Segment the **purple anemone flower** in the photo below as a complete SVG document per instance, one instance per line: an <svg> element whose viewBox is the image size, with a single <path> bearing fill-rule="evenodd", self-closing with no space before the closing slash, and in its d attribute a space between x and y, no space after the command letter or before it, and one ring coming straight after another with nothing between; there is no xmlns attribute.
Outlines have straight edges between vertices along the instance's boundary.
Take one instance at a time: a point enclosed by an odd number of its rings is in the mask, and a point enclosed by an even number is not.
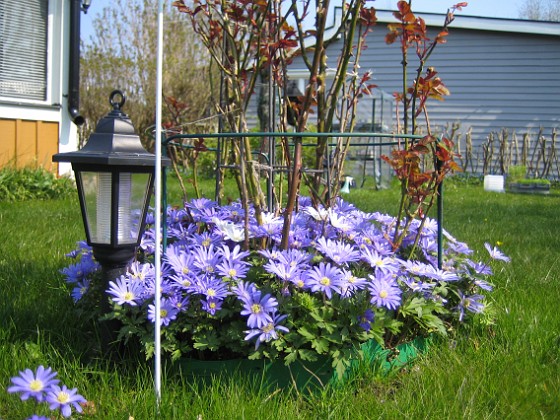
<svg viewBox="0 0 560 420"><path fill-rule="evenodd" d="M260 299L256 298L250 306L246 305L241 312L241 315L248 315L247 325L252 328L261 328L265 325L271 322L272 315L275 311L278 304L276 299L267 294Z"/></svg>
<svg viewBox="0 0 560 420"><path fill-rule="evenodd" d="M242 206L240 202L234 202L230 204L219 207L219 217L224 220L229 220L233 222L241 222L245 215L245 211Z"/></svg>
<svg viewBox="0 0 560 420"><path fill-rule="evenodd" d="M204 277L206 278L199 279L194 283L194 287L190 288L193 292L205 295L207 299L208 298L223 300L227 296L230 294L227 283L217 278L213 277Z"/></svg>
<svg viewBox="0 0 560 420"><path fill-rule="evenodd" d="M217 234L208 232L204 232L192 234L190 238L194 246L195 244L204 248L208 248L211 246L218 247L223 241L222 236Z"/></svg>
<svg viewBox="0 0 560 420"><path fill-rule="evenodd" d="M431 283L425 282L419 280L415 277L403 276L405 277L401 278L404 283L409 287L412 292L416 292L421 293L428 292L433 289L436 285L435 283Z"/></svg>
<svg viewBox="0 0 560 420"><path fill-rule="evenodd" d="M81 282L77 282L71 293L71 296L75 303L76 302L78 301L86 294L90 287L90 281L88 280L84 280Z"/></svg>
<svg viewBox="0 0 560 420"><path fill-rule="evenodd" d="M282 227L283 223L283 218L274 215L274 213L268 213L264 212L262 215L262 225L255 225L253 228L253 232L256 237L275 237L281 234Z"/></svg>
<svg viewBox="0 0 560 420"><path fill-rule="evenodd" d="M167 222L170 224L174 224L181 223L188 214L184 209L179 209L171 207L167 207Z"/></svg>
<svg viewBox="0 0 560 420"><path fill-rule="evenodd" d="M221 257L215 250L213 245L211 245L207 248L198 246L195 248L193 250L194 259L193 266L200 274L205 274L210 275L214 273L216 269L217 264L221 263Z"/></svg>
<svg viewBox="0 0 560 420"><path fill-rule="evenodd" d="M500 260L506 262L510 262L510 258L503 253L496 247L493 247L488 243L483 244L489 253L491 258L495 260Z"/></svg>
<svg viewBox="0 0 560 420"><path fill-rule="evenodd" d="M474 284L484 290L488 291L492 291L493 289L493 285L481 279L475 279L474 282Z"/></svg>
<svg viewBox="0 0 560 420"><path fill-rule="evenodd" d="M74 408L76 412L81 413L83 409L80 404L87 402L83 396L77 393L77 388L69 389L64 385L61 388L57 385L53 385L48 393L47 392L46 400L50 405L50 409L53 410L60 409L61 414L65 417L70 417L72 413L72 408Z"/></svg>
<svg viewBox="0 0 560 420"><path fill-rule="evenodd" d="M69 253L65 254L66 257L75 258L81 255L83 256L92 254L92 250L91 246L88 245L86 241L78 241L77 244L78 244L78 248L74 250Z"/></svg>
<svg viewBox="0 0 560 420"><path fill-rule="evenodd" d="M317 241L317 249L324 255L333 261L336 265L345 265L352 262L358 261L360 258L360 254L358 250L350 244L342 241L335 241L321 237Z"/></svg>
<svg viewBox="0 0 560 420"><path fill-rule="evenodd" d="M206 198L202 198L198 199L194 199L184 205L190 210L190 212L195 222L202 221L209 221L215 212L215 207L217 207L217 202L211 200Z"/></svg>
<svg viewBox="0 0 560 420"><path fill-rule="evenodd" d="M492 268L489 266L483 263L476 262L467 259L466 262L469 267L474 271L474 273L481 275L492 275L493 273Z"/></svg>
<svg viewBox="0 0 560 420"><path fill-rule="evenodd" d="M250 255L250 251L241 251L241 247L239 245L235 245L232 250L228 245L223 244L217 251L222 255L224 259L239 263L250 264L243 260Z"/></svg>
<svg viewBox="0 0 560 420"><path fill-rule="evenodd" d="M112 281L109 282L109 288L107 292L112 298L113 301L119 305L127 304L133 306L137 306L143 294L143 285L138 282L132 281L125 276L122 276L114 282Z"/></svg>
<svg viewBox="0 0 560 420"><path fill-rule="evenodd" d="M128 277L134 282L138 282L143 283L155 279L155 268L152 264L148 263L141 263L135 260L128 269Z"/></svg>
<svg viewBox="0 0 560 420"><path fill-rule="evenodd" d="M224 260L223 262L217 265L217 273L221 276L231 279L237 280L243 278L245 278L249 269L249 265L233 260Z"/></svg>
<svg viewBox="0 0 560 420"><path fill-rule="evenodd" d="M251 302L253 294L257 292L257 288L253 283L240 281L236 286L232 288L233 293L244 303L247 304Z"/></svg>
<svg viewBox="0 0 560 420"><path fill-rule="evenodd" d="M279 302L269 294L267 294L261 297L261 291L255 288L251 291L248 299L239 297L243 302L243 308L240 314L248 317L247 324L251 329L261 328L273 321L273 317Z"/></svg>
<svg viewBox="0 0 560 420"><path fill-rule="evenodd" d="M81 264L77 263L78 264L72 264L59 271L66 277L66 281L69 283L74 283L79 282L83 280L87 274L84 271Z"/></svg>
<svg viewBox="0 0 560 420"><path fill-rule="evenodd" d="M340 288L343 275L341 269L334 267L329 263L326 264L322 262L306 272L305 271L306 283L313 292L320 291L324 293L330 300L332 297L332 292L340 293L341 292Z"/></svg>
<svg viewBox="0 0 560 420"><path fill-rule="evenodd" d="M211 315L215 315L216 312L220 310L222 306L223 300L214 298L208 298L205 300L201 300L202 309L207 312Z"/></svg>
<svg viewBox="0 0 560 420"><path fill-rule="evenodd" d="M147 229L142 236L141 240L140 247L147 255L152 255L155 251L155 231L152 229Z"/></svg>
<svg viewBox="0 0 560 420"><path fill-rule="evenodd" d="M466 243L458 241L453 238L454 239L449 241L447 247L448 245L449 250L457 254L470 255L474 252L468 247Z"/></svg>
<svg viewBox="0 0 560 420"><path fill-rule="evenodd" d="M296 267L300 269L305 269L309 267L309 263L312 257L308 252L302 251L299 249L289 249L280 251L278 255L278 261L283 263L291 267Z"/></svg>
<svg viewBox="0 0 560 420"><path fill-rule="evenodd" d="M258 250L257 253L259 254L267 260L269 260L278 261L281 251L275 247L271 248L273 249L266 249Z"/></svg>
<svg viewBox="0 0 560 420"><path fill-rule="evenodd" d="M353 212L358 210L355 206L355 205L347 201L346 201L340 197L337 197L335 202L335 206L334 206L339 213L346 213Z"/></svg>
<svg viewBox="0 0 560 420"><path fill-rule="evenodd" d="M168 299L162 297L160 305L160 325L167 326L169 325L171 321L175 320L180 310ZM154 304L150 304L148 307L148 319L154 323L155 323L156 319L156 309Z"/></svg>
<svg viewBox="0 0 560 420"><path fill-rule="evenodd" d="M281 315L277 314L273 317L266 323L260 327L245 331L247 334L245 338L247 341L253 338L253 337L257 337L255 348L256 350L258 348L260 343L269 341L278 338L278 331L289 332L289 329L284 326L278 324L286 318L287 318L287 315Z"/></svg>
<svg viewBox="0 0 560 420"><path fill-rule="evenodd" d="M428 266L425 275L430 278L437 281L446 282L451 282L461 280L460 276L453 272L448 271L437 268L433 266Z"/></svg>
<svg viewBox="0 0 560 420"><path fill-rule="evenodd" d="M341 292L341 296L347 298L353 296L356 292L365 288L367 284L366 280L363 278L358 278L349 270L342 269L342 276L340 286Z"/></svg>
<svg viewBox="0 0 560 420"><path fill-rule="evenodd" d="M186 311L189 305L189 297L182 297L182 296L175 294L177 295L170 296L169 299L170 304L176 308L179 312L183 312Z"/></svg>
<svg viewBox="0 0 560 420"><path fill-rule="evenodd" d="M284 262L270 260L267 264L263 265L263 269L270 273L275 275L279 278L284 281L292 281L299 276L301 270L296 266L291 265Z"/></svg>
<svg viewBox="0 0 560 420"><path fill-rule="evenodd" d="M193 199L189 202L184 204L186 207L192 210L202 210L204 209L217 207L218 203L215 201L211 200L207 198L199 198L197 199Z"/></svg>
<svg viewBox="0 0 560 420"><path fill-rule="evenodd" d="M168 246L164 258L164 265L170 267L177 275L181 277L186 276L191 276L193 271L193 267L194 259L193 255L189 252L185 251L184 247L176 244L171 244L173 245Z"/></svg>
<svg viewBox="0 0 560 420"><path fill-rule="evenodd" d="M224 244L218 251L222 257L222 262L217 265L217 271L221 276L236 280L245 277L251 264L243 259L251 254L247 251L241 251L240 245L236 245L233 249Z"/></svg>
<svg viewBox="0 0 560 420"><path fill-rule="evenodd" d="M371 323L374 319L374 313L371 309L367 309L362 315L358 317L359 325L367 332L369 332L371 328Z"/></svg>
<svg viewBox="0 0 560 420"><path fill-rule="evenodd" d="M170 275L168 278L170 282L170 283L174 289L181 290L187 289L188 291L192 287L194 282L194 278L189 276L175 275Z"/></svg>
<svg viewBox="0 0 560 420"><path fill-rule="evenodd" d="M401 290L394 282L382 277L380 278L376 276L370 275L372 281L369 287L369 290L371 294L371 303L376 305L378 307L384 307L391 310L397 309L401 303Z"/></svg>
<svg viewBox="0 0 560 420"><path fill-rule="evenodd" d="M399 260L400 263L403 269L411 275L414 276L427 276L428 270L429 272L429 267L433 266L418 261L410 260Z"/></svg>
<svg viewBox="0 0 560 420"><path fill-rule="evenodd" d="M168 225L168 238L175 239L180 242L185 242L190 240L191 236L196 230L196 224L190 224L187 225L183 224L177 224L175 225Z"/></svg>
<svg viewBox="0 0 560 420"><path fill-rule="evenodd" d="M61 273L66 276L66 281L69 283L76 283L81 282L88 278L89 276L100 268L100 265L93 259L91 255L82 254L82 257L80 261L65 268L61 270Z"/></svg>
<svg viewBox="0 0 560 420"><path fill-rule="evenodd" d="M483 302L484 296L477 294L472 295L468 296L464 295L461 291L458 291L460 299L459 305L457 307L459 314L459 321L463 321L465 314L465 310L473 313L479 313L483 311L485 306Z"/></svg>
<svg viewBox="0 0 560 420"><path fill-rule="evenodd" d="M20 398L22 400L26 400L30 397L35 398L38 402L42 402L44 399L44 393L60 381L54 377L58 374L49 367L45 369L42 365L38 367L36 373L28 369L19 372L19 376L13 377L11 381L13 385L9 387L7 391L10 393L21 393Z"/></svg>
<svg viewBox="0 0 560 420"><path fill-rule="evenodd" d="M375 250L371 250L368 248L364 248L362 251L362 260L368 263L374 269L376 273L380 272L384 274L395 273L399 270L399 261L393 257L387 257L382 255Z"/></svg>

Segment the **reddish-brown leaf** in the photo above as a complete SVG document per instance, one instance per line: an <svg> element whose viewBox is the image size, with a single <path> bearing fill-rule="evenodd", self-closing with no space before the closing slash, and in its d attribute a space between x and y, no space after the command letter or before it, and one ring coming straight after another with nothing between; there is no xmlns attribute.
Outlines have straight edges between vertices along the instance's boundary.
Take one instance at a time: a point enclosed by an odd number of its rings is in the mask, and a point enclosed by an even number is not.
<svg viewBox="0 0 560 420"><path fill-rule="evenodd" d="M402 0L398 2L397 5L398 10L401 15L405 15L411 13L411 9L409 3L406 1Z"/></svg>
<svg viewBox="0 0 560 420"><path fill-rule="evenodd" d="M447 41L446 36L448 35L448 31L447 30L443 30L436 36L435 41L436 43L441 44L446 43Z"/></svg>
<svg viewBox="0 0 560 420"><path fill-rule="evenodd" d="M172 4L173 7L176 7L179 12L187 13L191 10L185 5L183 0L176 0L178 1L174 1Z"/></svg>
<svg viewBox="0 0 560 420"><path fill-rule="evenodd" d="M195 139L194 144L194 149L197 151L206 151L208 150L204 142L204 138L200 137L202 138Z"/></svg>
<svg viewBox="0 0 560 420"><path fill-rule="evenodd" d="M371 26L375 24L377 20L376 14L376 10L373 6L369 8L362 8L360 11L360 20L362 24L362 25Z"/></svg>

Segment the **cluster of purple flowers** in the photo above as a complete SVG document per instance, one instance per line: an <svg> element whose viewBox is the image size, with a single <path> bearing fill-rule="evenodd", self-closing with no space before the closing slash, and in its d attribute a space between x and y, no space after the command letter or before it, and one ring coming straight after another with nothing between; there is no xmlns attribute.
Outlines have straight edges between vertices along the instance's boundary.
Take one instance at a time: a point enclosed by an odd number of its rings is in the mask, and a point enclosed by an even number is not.
<svg viewBox="0 0 560 420"><path fill-rule="evenodd" d="M32 398L39 402L46 402L49 406L51 410L59 410L63 417L70 417L72 413L72 408L80 414L83 410L81 404L87 403L85 399L82 395L78 394L76 388L69 389L64 385L59 385L60 381L56 379L57 373L52 371L50 367L44 368L41 364L34 373L30 368L20 372L19 375L11 379L12 384L8 389L8 393L19 393L21 400L27 400ZM33 416L32 419L46 419L46 417L37 416Z"/></svg>
<svg viewBox="0 0 560 420"><path fill-rule="evenodd" d="M397 219L380 213L366 213L341 199L330 209L312 207L309 198L302 197L299 203L300 211L294 215L289 236L289 249L279 249L283 219L271 213L261 214L259 224L252 208L246 210L237 202L222 207L210 199L194 199L180 209L172 208L167 209L167 231L169 244L165 250L162 271L161 323L166 326L178 321L182 313L193 306L209 316L216 316L230 295L243 306L239 314L247 320L246 340L256 339L256 345L276 339L289 329L281 323L290 324L290 314L282 312L281 298L299 293L317 295L329 301L350 301L357 296L366 296L369 305L358 314L358 323L366 332L370 329L377 311L398 311L404 299L412 295L445 305L451 300L458 320L462 322L467 312L478 313L484 309L482 290L491 290L492 286L484 280L492 272L489 265L471 260L472 250L445 231L444 264L440 269L437 264L437 222L428 218L422 226L419 221L413 222L399 249L395 249L391 240ZM110 283L108 294L116 305L147 306L147 317L153 322L156 317L154 304L155 276L152 264L135 262L126 274ZM82 262L63 270L70 282L83 286L88 278L82 274L97 268L82 244L76 254L82 255ZM148 258L155 248L153 228L147 230L140 245ZM417 259L411 260L401 255L401 250L410 248L416 241L419 234ZM497 248L486 245L492 259L508 260ZM260 248L245 251L241 245L247 241ZM448 286L455 299L440 290L442 285ZM82 295L75 291L72 296L78 298ZM250 212L246 226L246 211ZM254 274L248 279L251 269Z"/></svg>
<svg viewBox="0 0 560 420"><path fill-rule="evenodd" d="M278 338L278 331L288 332L287 328L278 324L288 316L277 313L278 301L269 294L262 296L262 293L253 283L240 281L237 286L233 288L233 290L238 299L242 302L243 308L240 314L247 317L247 325L251 329L244 332L248 334L244 337L247 341L257 336L256 345L256 349L262 341L263 342Z"/></svg>
<svg viewBox="0 0 560 420"><path fill-rule="evenodd" d="M65 276L66 280L72 287L71 296L75 302L81 299L86 294L90 287L91 279L91 275L100 268L99 264L94 260L91 248L85 241L80 241L78 244L78 248L67 254L65 256L75 259L76 263L64 268L61 272Z"/></svg>

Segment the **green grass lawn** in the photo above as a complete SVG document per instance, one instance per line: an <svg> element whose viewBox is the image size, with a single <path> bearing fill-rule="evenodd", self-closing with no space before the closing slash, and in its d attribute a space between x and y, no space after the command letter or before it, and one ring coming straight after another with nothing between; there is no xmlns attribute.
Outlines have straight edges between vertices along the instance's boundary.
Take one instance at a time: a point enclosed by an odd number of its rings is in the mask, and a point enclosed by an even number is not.
<svg viewBox="0 0 560 420"><path fill-rule="evenodd" d="M502 194L484 192L481 186L450 186L445 189L444 227L460 240L467 242L476 252L484 253L484 242L501 243L500 247L513 260L494 276L495 290L492 294L492 326L479 325L468 333L459 331L454 340L438 342L410 368L383 378L365 371L352 381L338 388L310 394L262 389L257 381L251 381L240 375L232 379L220 379L206 385L192 382L168 370L163 381L160 418L165 419L395 419L399 418L454 419L554 419L560 416L560 234L560 196L556 190L549 196ZM0 420L22 420L34 413L47 415L51 413L6 392L11 377L27 367L34 369L40 364L51 366L64 384L75 388L96 406L84 418L139 420L154 418L155 403L150 363L129 354L121 361L107 361L90 352L97 340L95 328L86 318L77 316L59 270L69 263L64 256L84 235L76 197L55 200L0 203L0 385ZM381 211L395 214L398 202L396 190L373 191L356 189L347 197L365 211ZM170 202L179 204L177 191L172 189Z"/></svg>

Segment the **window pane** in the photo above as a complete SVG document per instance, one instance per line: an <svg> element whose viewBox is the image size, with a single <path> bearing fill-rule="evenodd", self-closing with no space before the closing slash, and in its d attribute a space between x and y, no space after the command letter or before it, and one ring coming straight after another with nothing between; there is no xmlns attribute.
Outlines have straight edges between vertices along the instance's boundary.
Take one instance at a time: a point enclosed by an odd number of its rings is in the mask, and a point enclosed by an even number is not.
<svg viewBox="0 0 560 420"><path fill-rule="evenodd" d="M27 99L46 100L47 70L47 32L48 0L1 0L0 5L0 96Z"/></svg>

